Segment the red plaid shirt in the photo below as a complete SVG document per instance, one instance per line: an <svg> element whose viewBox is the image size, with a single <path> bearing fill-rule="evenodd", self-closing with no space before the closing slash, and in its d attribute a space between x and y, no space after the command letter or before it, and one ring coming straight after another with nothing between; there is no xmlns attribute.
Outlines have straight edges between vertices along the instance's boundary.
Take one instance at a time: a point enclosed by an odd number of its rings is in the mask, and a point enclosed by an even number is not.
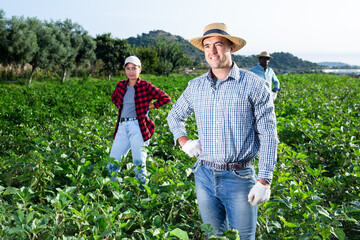
<svg viewBox="0 0 360 240"><path fill-rule="evenodd" d="M145 141L151 138L154 132L155 128L155 124L147 115L151 102L154 98L158 100L153 103L156 109L170 102L171 98L162 90L156 87L150 82L142 80L139 78L134 86L135 92L135 103L136 113L140 128L144 141ZM117 85L113 93L111 98L113 102L119 110L118 117L115 129L114 138L115 138L118 129L121 113L123 106L123 99L126 92L128 84L128 80L124 80L117 83Z"/></svg>

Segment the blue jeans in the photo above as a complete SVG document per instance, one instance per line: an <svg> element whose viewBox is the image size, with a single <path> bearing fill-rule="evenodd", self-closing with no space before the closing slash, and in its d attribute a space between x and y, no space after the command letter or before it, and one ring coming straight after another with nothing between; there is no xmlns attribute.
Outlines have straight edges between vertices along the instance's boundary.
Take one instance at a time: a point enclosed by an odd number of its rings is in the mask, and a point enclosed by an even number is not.
<svg viewBox="0 0 360 240"><path fill-rule="evenodd" d="M203 165L195 165L193 169L195 177L195 184L198 204L201 216L203 222L212 225L215 234L219 236L224 232L230 229L238 229L241 240L249 239L254 240L257 220L257 206L252 206L248 201L248 194L256 182L256 177L253 165L240 170L228 171L221 171L213 170Z"/></svg>
<svg viewBox="0 0 360 240"><path fill-rule="evenodd" d="M126 156L131 148L132 157L134 165L136 165L135 174L136 172L136 178L142 183L146 182L147 171L146 168L146 159L147 155L146 151L144 147L148 146L150 140L144 141L140 130L139 125L137 120L133 120L131 121L126 121L119 124L118 130L111 149L110 153L110 157L114 158L120 163L123 157L127 157ZM111 163L107 165L107 169L109 177L114 181L117 179L112 172L120 172L121 168L120 166Z"/></svg>

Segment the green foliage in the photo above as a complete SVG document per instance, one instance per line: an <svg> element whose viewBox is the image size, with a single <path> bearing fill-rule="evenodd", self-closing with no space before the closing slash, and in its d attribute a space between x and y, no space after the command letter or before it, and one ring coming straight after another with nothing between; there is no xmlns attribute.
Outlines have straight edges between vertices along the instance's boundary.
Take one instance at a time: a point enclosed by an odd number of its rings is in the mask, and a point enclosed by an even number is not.
<svg viewBox="0 0 360 240"><path fill-rule="evenodd" d="M5 16L5 12L1 9L0 10L0 63L6 62L5 61L5 57L6 49L4 44L6 39L5 21L4 16Z"/></svg>
<svg viewBox="0 0 360 240"><path fill-rule="evenodd" d="M54 34L59 45L59 51L56 52L57 55L55 59L56 64L63 70L62 83L64 82L66 75L66 71L73 68L85 65L89 65L90 61L95 61L95 42L80 25L72 22L69 18L64 21L56 21L53 26L54 28L58 28Z"/></svg>
<svg viewBox="0 0 360 240"><path fill-rule="evenodd" d="M197 64L191 64L192 67L199 64L199 63L206 64L204 56L204 52L196 48L190 44L188 40L185 39L180 36L174 35L161 30L155 30L148 33L143 33L135 37L131 37L127 39L130 45L136 47L140 46L145 47L149 47L154 46L159 39L164 39L170 42L176 42L181 48L185 56L186 56L193 60ZM275 52L270 54L274 57L270 62L270 67L274 68L277 73L295 72L299 72L310 71L316 69L318 70L322 68L318 64L303 60L289 53L281 52ZM246 68L250 68L258 64L258 60L255 55L245 56L241 55L241 50L232 55L233 60L241 67Z"/></svg>
<svg viewBox="0 0 360 240"><path fill-rule="evenodd" d="M110 33L106 33L108 34L97 35L96 40L96 55L97 59L101 59L104 64L103 71L106 72L109 77L117 71L123 68L123 65L130 52L130 47L126 40L116 39L118 38L112 38Z"/></svg>
<svg viewBox="0 0 360 240"><path fill-rule="evenodd" d="M302 60L295 56L290 53L280 52L275 52L270 54L273 58L270 61L269 66L273 68L277 73L282 73L293 72L302 73L307 71L316 70L320 70L322 67L318 64L307 61ZM237 55L238 53L232 55L233 61L235 61L240 67L245 68L251 68L255 66L259 63L256 55L247 56Z"/></svg>
<svg viewBox="0 0 360 240"><path fill-rule="evenodd" d="M135 51L136 51L135 55L141 60L142 69L142 73L150 73L154 74L155 72L156 67L159 61L159 59L158 54L154 48L150 47L137 47Z"/></svg>
<svg viewBox="0 0 360 240"><path fill-rule="evenodd" d="M279 177L274 179L272 191L273 199L259 208L265 213L259 218L260 234L261 238L266 239L278 238L283 239L358 239L359 229L359 175L360 138L358 126L359 116L359 97L357 93L360 88L358 79L342 76L309 74L307 75L280 75L279 78L282 83L281 97L276 100L276 109L278 125L278 132L281 143L279 147L279 160L278 167L274 175Z"/></svg>
<svg viewBox="0 0 360 240"><path fill-rule="evenodd" d="M232 58L235 63L240 67L245 68L251 68L259 64L258 59L255 55L249 56L244 56L240 55L232 54Z"/></svg>
<svg viewBox="0 0 360 240"><path fill-rule="evenodd" d="M295 72L299 72L308 71L316 69L318 70L322 68L318 65L318 64L307 61L302 60L295 56L290 53L280 52L275 52L270 55L274 58L270 60L270 62L269 66L275 69L279 72L288 72L290 71Z"/></svg>
<svg viewBox="0 0 360 240"><path fill-rule="evenodd" d="M5 20L1 20L3 27L0 45L0 50L1 54L0 59L1 63L5 65L20 65L24 64L28 62L33 58L34 54L39 48L37 42L36 38L36 34L32 31L30 25L25 21L23 17L15 17L15 16L10 19Z"/></svg>
<svg viewBox="0 0 360 240"><path fill-rule="evenodd" d="M32 87L1 84L0 89L0 162L0 239L203 239L209 233L209 239L239 239L237 232L231 229L220 237L213 236L211 226L202 223L197 206L193 175L191 169L195 159L191 159L176 146L166 123L166 117L173 104L185 88L191 76L164 76L142 75L143 79L150 81L171 95L173 102L149 113L156 125L156 130L148 148L147 168L150 174L149 184L141 188L135 177L131 156L126 157L122 163L123 169L115 183L107 177L106 165L114 160L109 157L117 111L109 99L118 79L107 81L88 79L79 80L71 79L65 84L41 84L37 82ZM272 195L270 201L260 206L256 239L359 239L360 227L359 193L360 179L359 91L360 85L358 79L341 76L308 74L304 75L278 75L283 87L275 102L280 143L278 151L279 158L272 185ZM187 125L190 137L196 137L195 117L190 116Z"/></svg>
<svg viewBox="0 0 360 240"><path fill-rule="evenodd" d="M136 37L131 37L127 39L128 43L132 46L137 48L138 47L148 47L153 48L159 40L171 42L176 45L180 47L185 56L193 60L196 64L191 64L191 66L198 65L201 63L205 63L204 53L189 43L189 41L185 39L180 36L174 35L161 30L155 30L148 33L149 34L143 33L135 38ZM185 63L185 67L188 60L187 59Z"/></svg>
<svg viewBox="0 0 360 240"><path fill-rule="evenodd" d="M189 60L185 56L182 50L180 45L177 42L173 41L169 41L165 39L161 39L157 40L155 45L155 49L160 60L159 61L157 65L156 72L162 75L169 76L170 73L174 72L174 70L184 65Z"/></svg>
<svg viewBox="0 0 360 240"><path fill-rule="evenodd" d="M50 69L54 65L53 56L51 53L54 53L53 49L55 48L56 42L54 35L52 35L52 30L45 24L39 20L35 18L27 18L26 21L30 27L32 32L35 33L38 47L37 51L34 52L32 59L28 62L32 67L31 73L28 80L28 85L30 85L32 78L37 67L44 69Z"/></svg>
<svg viewBox="0 0 360 240"><path fill-rule="evenodd" d="M22 69L26 64L30 64L32 68L29 73L28 78L28 84L30 84L35 71L38 67L44 70L62 70L62 83L65 79L66 75L66 71L73 69L75 67L89 67L91 62L95 61L95 42L80 25L73 23L68 19L63 22L59 21L45 22L39 20L35 18L12 17L11 19L5 19L2 12L0 22L0 63L7 69L4 71L12 71L12 76L16 75L22 77L21 74L16 74L16 70L19 65Z"/></svg>

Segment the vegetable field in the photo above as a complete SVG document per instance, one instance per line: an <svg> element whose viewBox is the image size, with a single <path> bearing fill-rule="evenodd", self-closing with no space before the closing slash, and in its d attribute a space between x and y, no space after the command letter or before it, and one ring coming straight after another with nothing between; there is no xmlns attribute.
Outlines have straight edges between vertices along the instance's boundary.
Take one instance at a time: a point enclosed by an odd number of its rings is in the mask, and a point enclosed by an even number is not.
<svg viewBox="0 0 360 240"><path fill-rule="evenodd" d="M122 161L123 169L116 183L107 178L106 165L114 160L108 157L117 115L117 110L109 98L119 78L108 81L89 79L72 79L64 84L36 83L29 87L3 83L0 87L0 239L204 239L204 233L212 227L202 224L196 202L195 188L191 168L195 160L188 157L175 144L166 122L166 117L172 105L184 90L192 76L156 77L152 75L142 75L143 79L150 81L168 93L174 101L162 108L150 111L150 117L155 121L156 130L148 148L148 158L147 165L150 182L143 190L134 176L131 155ZM280 143L278 151L279 158L272 185L272 195L270 201L260 206L256 239L360 239L360 166L360 79L351 77L320 74L305 74L301 75L279 75L282 90L276 100L276 111ZM190 137L196 137L196 127L193 116L187 121ZM234 231L229 231L220 239L239 239Z"/></svg>

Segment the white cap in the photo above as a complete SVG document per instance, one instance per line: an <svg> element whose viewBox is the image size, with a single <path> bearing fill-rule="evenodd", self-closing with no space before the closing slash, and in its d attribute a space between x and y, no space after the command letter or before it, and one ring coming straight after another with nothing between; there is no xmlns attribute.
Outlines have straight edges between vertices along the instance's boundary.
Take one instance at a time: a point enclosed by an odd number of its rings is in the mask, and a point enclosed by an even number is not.
<svg viewBox="0 0 360 240"><path fill-rule="evenodd" d="M130 56L126 58L125 61L124 65L122 66L125 67L128 63L132 63L137 66L141 67L141 63L139 59L140 58L138 58L135 56Z"/></svg>

